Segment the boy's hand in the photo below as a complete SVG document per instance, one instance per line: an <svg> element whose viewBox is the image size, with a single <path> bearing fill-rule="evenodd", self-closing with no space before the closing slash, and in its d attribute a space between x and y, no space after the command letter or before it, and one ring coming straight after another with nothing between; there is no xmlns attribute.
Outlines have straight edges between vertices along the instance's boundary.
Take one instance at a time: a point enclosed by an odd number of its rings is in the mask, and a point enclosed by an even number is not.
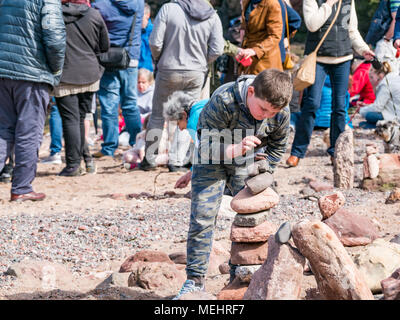
<svg viewBox="0 0 400 320"><path fill-rule="evenodd" d="M227 147L226 152L226 156L230 159L232 159L243 155L248 151L252 150L255 147L261 143L261 140L255 136L248 136L243 139L241 143L237 144L233 144Z"/></svg>
<svg viewBox="0 0 400 320"><path fill-rule="evenodd" d="M184 188L188 185L191 180L192 172L190 171L189 170L186 174L179 178L174 187L175 188Z"/></svg>

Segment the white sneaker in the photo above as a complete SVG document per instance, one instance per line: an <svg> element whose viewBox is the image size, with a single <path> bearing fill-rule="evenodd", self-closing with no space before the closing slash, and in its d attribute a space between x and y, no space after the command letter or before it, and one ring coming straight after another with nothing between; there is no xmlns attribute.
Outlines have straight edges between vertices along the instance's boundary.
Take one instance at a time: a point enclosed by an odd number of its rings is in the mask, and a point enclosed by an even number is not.
<svg viewBox="0 0 400 320"><path fill-rule="evenodd" d="M46 164L62 164L61 156L60 153L56 153L56 154L50 156L42 160L41 163Z"/></svg>

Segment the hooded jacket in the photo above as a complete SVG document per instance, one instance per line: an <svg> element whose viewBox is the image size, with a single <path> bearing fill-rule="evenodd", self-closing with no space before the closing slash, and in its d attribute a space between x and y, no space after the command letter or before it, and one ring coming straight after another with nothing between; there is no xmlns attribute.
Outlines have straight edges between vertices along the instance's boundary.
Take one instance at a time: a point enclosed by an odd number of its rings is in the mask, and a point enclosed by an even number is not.
<svg viewBox="0 0 400 320"><path fill-rule="evenodd" d="M204 0L177 0L164 4L159 11L154 22L153 31L150 36L149 40L153 58L157 63L158 70L163 71L198 71L205 72L207 69L207 64L213 61L223 53L224 45L222 26L220 19L210 4Z"/></svg>
<svg viewBox="0 0 400 320"><path fill-rule="evenodd" d="M61 82L64 83L81 85L93 83L101 78L104 68L99 65L96 54L109 50L109 41L107 29L103 19L98 11L83 4L79 4L67 3L62 6L64 20L67 32L67 46L64 67Z"/></svg>
<svg viewBox="0 0 400 320"><path fill-rule="evenodd" d="M142 22L144 11L144 0L105 0L101 1L97 1L91 6L99 10L106 24L108 30L111 46L116 46L123 47L128 50L131 59L139 60L140 52ZM131 48L129 48L129 37L135 13L136 13L136 17Z"/></svg>
<svg viewBox="0 0 400 320"><path fill-rule="evenodd" d="M14 80L21 80L34 82L47 83L53 86L58 84L61 74L63 66L66 43L66 34L62 14L60 0L28 0L24 1L6 0L1 0L0 6L0 78L6 78Z"/></svg>

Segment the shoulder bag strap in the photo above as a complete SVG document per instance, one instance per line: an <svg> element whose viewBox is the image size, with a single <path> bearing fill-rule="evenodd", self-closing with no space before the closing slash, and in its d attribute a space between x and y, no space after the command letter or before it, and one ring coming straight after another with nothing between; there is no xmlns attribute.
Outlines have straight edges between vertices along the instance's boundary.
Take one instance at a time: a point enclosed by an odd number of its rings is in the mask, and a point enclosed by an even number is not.
<svg viewBox="0 0 400 320"><path fill-rule="evenodd" d="M322 44L333 26L335 23L340 12L341 8L342 0L339 0L339 4L334 18L332 21L332 22L322 38L318 44L314 52L317 53Z"/></svg>
<svg viewBox="0 0 400 320"><path fill-rule="evenodd" d="M396 119L400 120L398 117L395 104L390 88L388 80L386 76L385 77L385 78L388 88L391 100L392 100L394 112Z"/></svg>
<svg viewBox="0 0 400 320"><path fill-rule="evenodd" d="M135 12L131 28L130 32L129 37L128 47L130 48L132 45L133 38L134 34L135 24L136 22L137 12Z"/></svg>
<svg viewBox="0 0 400 320"><path fill-rule="evenodd" d="M90 42L87 37L86 38L84 31L83 33L79 26L77 22L78 21L74 21L73 23L77 28L80 33L88 44L93 50L96 54L95 49L93 49Z"/></svg>
<svg viewBox="0 0 400 320"><path fill-rule="evenodd" d="M287 33L288 47L288 51L290 54L290 36L289 32L288 15L287 8L285 3L284 2L285 11L286 29Z"/></svg>

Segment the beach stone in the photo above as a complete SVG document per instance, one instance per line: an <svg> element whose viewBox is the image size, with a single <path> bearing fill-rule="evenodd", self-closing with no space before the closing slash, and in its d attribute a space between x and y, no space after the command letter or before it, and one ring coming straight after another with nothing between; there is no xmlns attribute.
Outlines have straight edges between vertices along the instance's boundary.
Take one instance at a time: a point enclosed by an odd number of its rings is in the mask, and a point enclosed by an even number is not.
<svg viewBox="0 0 400 320"><path fill-rule="evenodd" d="M334 186L329 183L324 182L317 180L311 180L309 184L311 188L317 192L326 191L332 191Z"/></svg>
<svg viewBox="0 0 400 320"><path fill-rule="evenodd" d="M273 224L267 221L264 222L254 227L240 227L233 224L231 228L230 240L234 242L262 242L267 241L270 235L274 234L278 228Z"/></svg>
<svg viewBox="0 0 400 320"><path fill-rule="evenodd" d="M286 221L288 222L285 222L280 226L278 230L275 234L275 239L278 243L283 244L288 242L291 237L291 229L290 222Z"/></svg>
<svg viewBox="0 0 400 320"><path fill-rule="evenodd" d="M256 175L256 176L246 179L245 182L246 185L249 189L252 194L255 195L263 191L267 188L271 186L274 180L273 175L267 172Z"/></svg>
<svg viewBox="0 0 400 320"><path fill-rule="evenodd" d="M334 231L344 246L360 246L369 244L373 241L379 237L378 227L368 218L352 212L347 210L341 207L336 213L327 219L322 221L327 225Z"/></svg>
<svg viewBox="0 0 400 320"><path fill-rule="evenodd" d="M335 146L335 153L333 163L334 183L334 187L339 188L348 189L352 189L354 184L354 149L353 132L347 125L346 128L339 136L336 141Z"/></svg>
<svg viewBox="0 0 400 320"><path fill-rule="evenodd" d="M121 266L119 272L132 272L132 265L133 263L142 261L143 262L163 262L171 264L175 263L169 258L167 254L159 251L146 250L142 250L131 256L127 258Z"/></svg>
<svg viewBox="0 0 400 320"><path fill-rule="evenodd" d="M400 300L400 268L393 272L391 276L381 281L382 290L384 295L384 299L387 300Z"/></svg>
<svg viewBox="0 0 400 320"><path fill-rule="evenodd" d="M272 189L268 188L256 195L252 195L248 187L244 187L232 200L231 203L231 207L235 212L245 214L250 213L254 213L267 210L273 207L279 203L279 197L277 193Z"/></svg>
<svg viewBox="0 0 400 320"><path fill-rule="evenodd" d="M178 252L174 253L170 253L168 257L176 264L186 264L187 262L187 256L186 252Z"/></svg>
<svg viewBox="0 0 400 320"><path fill-rule="evenodd" d="M220 264L219 266L219 270L221 274L229 274L230 272L230 268L229 264L225 262L225 263Z"/></svg>
<svg viewBox="0 0 400 320"><path fill-rule="evenodd" d="M235 276L239 279L241 283L245 283L249 284L251 280L253 275L261 266L261 264L259 265L254 265L240 266L236 267L235 272Z"/></svg>
<svg viewBox="0 0 400 320"><path fill-rule="evenodd" d="M400 188L395 188L390 194L386 200L385 203L388 204L393 204L399 202L400 202Z"/></svg>
<svg viewBox="0 0 400 320"><path fill-rule="evenodd" d="M248 166L247 169L248 175L251 177L259 175L259 174L267 172L268 168L269 170L269 165L267 160L259 160Z"/></svg>
<svg viewBox="0 0 400 320"><path fill-rule="evenodd" d="M231 251L231 255L230 259L232 264L239 265L254 265L263 263L267 256L268 248L268 242L250 243L244 243L232 242Z"/></svg>
<svg viewBox="0 0 400 320"><path fill-rule="evenodd" d="M239 227L255 227L261 224L267 220L269 211L262 211L264 212L260 212L252 214L237 214L235 215L233 224Z"/></svg>
<svg viewBox="0 0 400 320"><path fill-rule="evenodd" d="M231 283L227 285L221 290L217 296L218 301L219 300L242 300L245 293L248 287L248 284L243 283L242 284L238 278L235 278Z"/></svg>
<svg viewBox="0 0 400 320"><path fill-rule="evenodd" d="M376 155L372 154L367 157L367 161L369 172L369 177L372 179L376 178L379 174L379 161Z"/></svg>
<svg viewBox="0 0 400 320"><path fill-rule="evenodd" d="M351 256L355 264L363 274L370 289L374 293L380 293L382 289L380 282L390 276L400 265L400 245L395 243L388 242L383 239L377 239L373 242L365 247L354 248L351 252Z"/></svg>
<svg viewBox="0 0 400 320"><path fill-rule="evenodd" d="M395 237L391 239L390 242L393 243L400 244L400 234L399 234L395 236L393 236Z"/></svg>
<svg viewBox="0 0 400 320"><path fill-rule="evenodd" d="M243 298L245 300L296 300L300 298L301 288L305 259L299 252L299 251L288 244L281 244L276 241L274 236L271 236L268 241L268 257L259 270L255 272L251 279L248 289Z"/></svg>
<svg viewBox="0 0 400 320"><path fill-rule="evenodd" d="M369 288L363 275L358 269L333 230L328 227L325 223L318 221L301 220L292 227L292 236L295 244L301 254L309 260L313 272L317 283L318 289L322 297L329 300L373 300L374 298Z"/></svg>
<svg viewBox="0 0 400 320"><path fill-rule="evenodd" d="M323 220L328 218L334 214L339 208L343 206L345 202L345 198L342 192L339 191L333 194L320 197L318 201L319 208L323 218Z"/></svg>
<svg viewBox="0 0 400 320"><path fill-rule="evenodd" d="M128 287L138 286L144 289L151 290L168 287L170 290L179 291L179 290L186 279L186 275L185 271L176 269L175 264L171 264L166 262L139 262L137 265L138 268L131 273L128 279Z"/></svg>
<svg viewBox="0 0 400 320"><path fill-rule="evenodd" d="M35 260L28 258L26 258L21 261L13 264L6 270L5 275L15 276L26 288L39 288L46 291L58 289L67 290L75 289L73 275L68 268L61 264L45 261Z"/></svg>
<svg viewBox="0 0 400 320"><path fill-rule="evenodd" d="M100 284L95 288L98 289L104 289L112 287L128 287L128 281L130 274L128 273L123 273L115 272L110 275Z"/></svg>

